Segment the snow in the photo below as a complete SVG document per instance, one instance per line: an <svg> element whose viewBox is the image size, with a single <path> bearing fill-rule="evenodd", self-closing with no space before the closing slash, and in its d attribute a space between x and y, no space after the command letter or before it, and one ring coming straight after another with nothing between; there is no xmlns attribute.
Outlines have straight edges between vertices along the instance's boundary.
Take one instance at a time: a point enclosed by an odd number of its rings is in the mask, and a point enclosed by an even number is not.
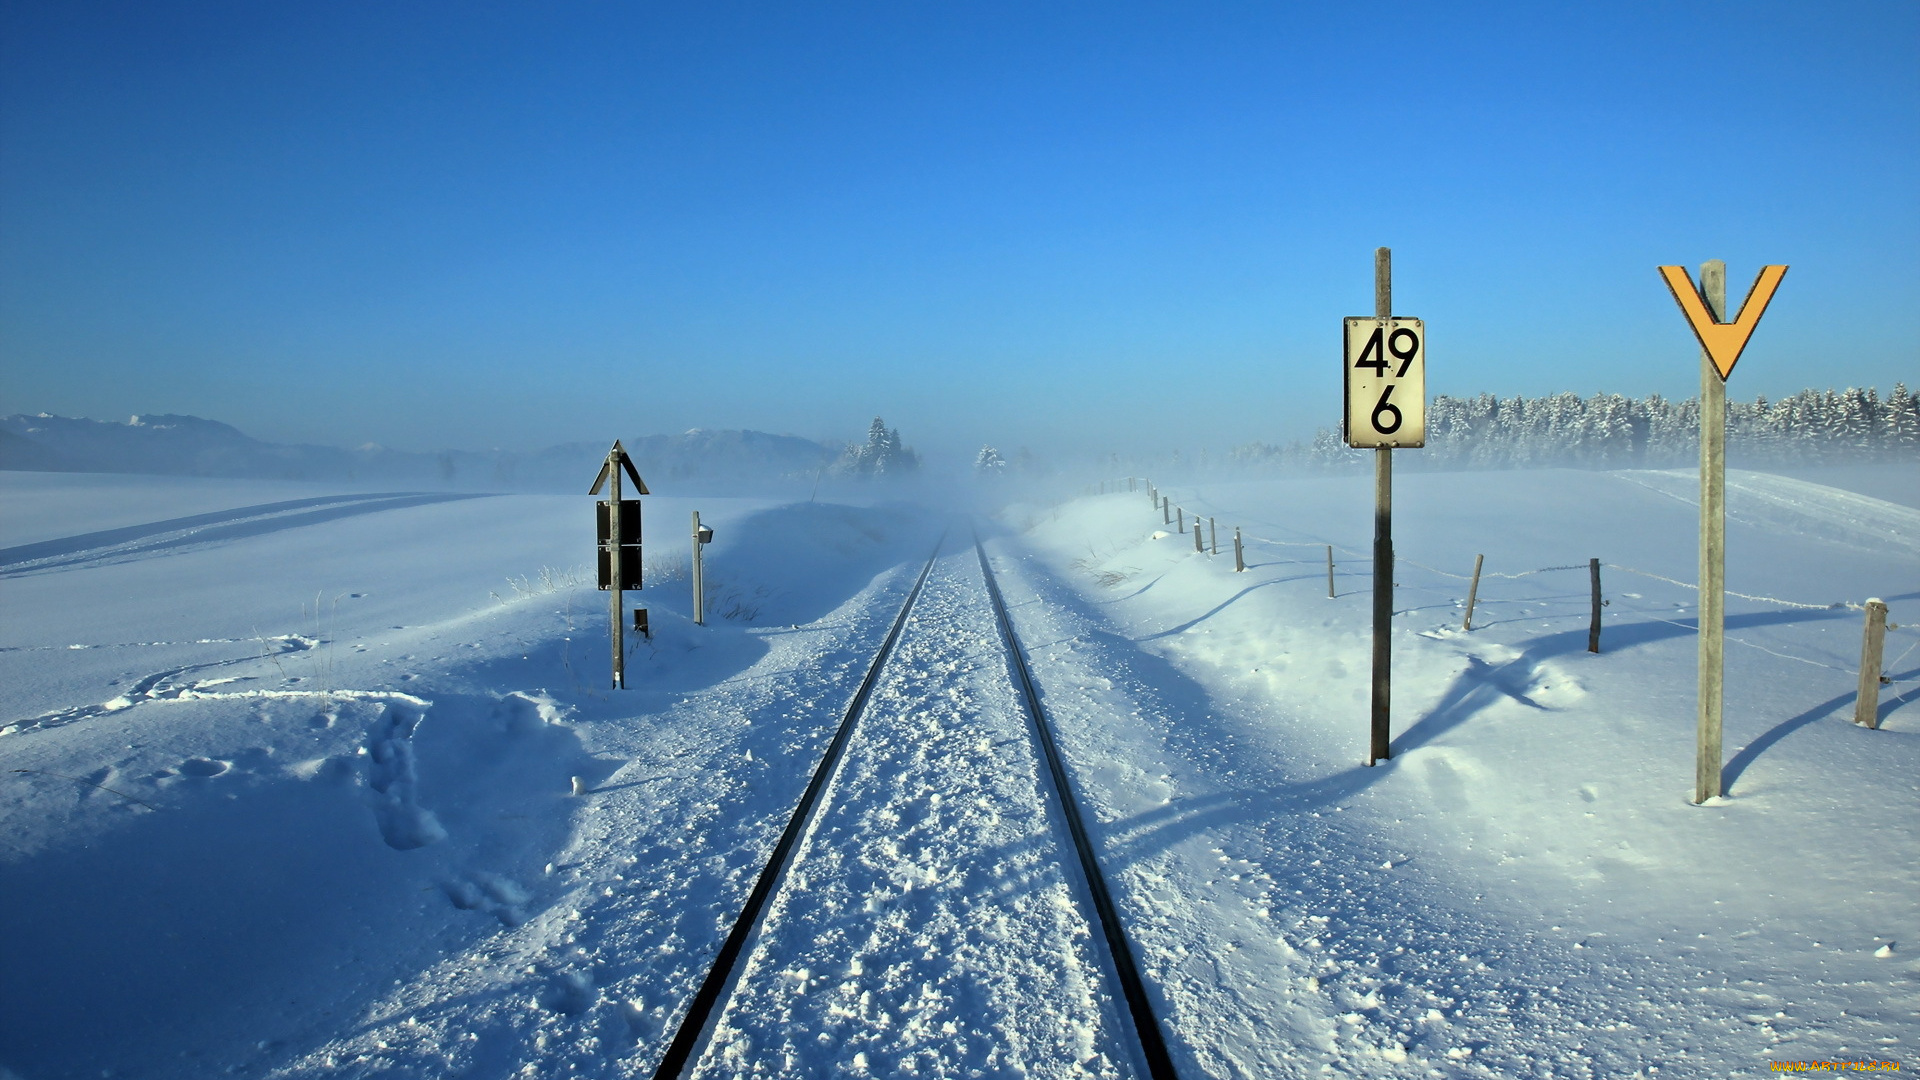
<svg viewBox="0 0 1920 1080"><path fill-rule="evenodd" d="M1766 1070L1770 1060L1897 1060L1915 1037L1920 827L1914 606L1920 592L1920 509L1857 493L1887 484L1735 471L1730 480L1726 797L1693 806L1695 493L1690 472L1539 470L1402 476L1395 498L1394 757L1366 768L1371 482L1352 475L1166 486L1176 505L1218 519L1222 555L1199 554L1137 492L1008 507L982 529L1177 1063L1186 1076L1706 1076ZM587 497L405 493L261 481L0 472L0 869L7 947L0 955L0 1076L648 1076L948 515L900 503L657 496L647 499L651 642L629 639L629 691L607 688L607 597L591 584ZM1128 1076L1140 1070L962 526L954 528L693 1075ZM1879 732L1850 724L1866 597L1892 605ZM708 626L689 620L683 524L695 508L710 525ZM1586 652L1587 559L1600 558L1607 603L1601 653ZM1472 632L1460 628L1473 555L1487 556ZM1247 537L1249 572L1232 572L1232 526ZM1326 545L1335 548L1337 598L1326 597Z"/></svg>
<svg viewBox="0 0 1920 1080"><path fill-rule="evenodd" d="M1913 968L1891 973L1871 953L1914 932L1915 742L1905 735L1918 670L1890 636L1881 733L1850 725L1862 598L1890 590L1913 602L1920 511L1794 481L1736 472L1730 485L1729 580L1737 590L1794 603L1728 600L1727 799L1690 806L1694 684L1693 592L1650 576L1690 579L1694 516L1670 474L1544 472L1405 477L1396 493L1395 758L1366 769L1369 489L1359 477L1167 490L1174 501L1257 535L1244 577L1176 535L1151 540L1160 519L1144 496L1109 496L1030 515L1030 540L1054 580L1031 607L1046 618L1030 635L1078 655L1097 642L1089 673L1131 668L1154 706L1131 714L1110 700L1089 707L1077 760L1125 760L1204 820L1200 842L1154 872L1205 886L1208 856L1243 870L1235 889L1287 945L1309 942L1323 955L1273 970L1309 970L1334 1001L1378 1001L1330 1045L1344 1070L1371 1076L1367 1048L1469 1051L1492 1074L1628 1074L1657 1065L1692 1076L1749 1068L1762 1056L1817 1059L1881 1053L1914 1035ZM1192 988L1195 1025L1271 981L1262 962L1235 979L1216 966ZM1579 569L1482 582L1474 632L1459 631L1466 582L1423 566L1470 569L1474 552L1503 571L1572 564ZM1586 556L1643 572L1608 571L1603 653L1586 654ZM1144 815L1135 780L1107 781L1113 821ZM1280 1057L1248 1067L1197 1053L1207 1074L1286 1072ZM1325 598L1325 543L1343 563L1339 599ZM1187 912L1228 907L1183 899L1165 920L1171 936ZM1449 1016L1446 1030L1424 1026L1428 1007ZM1109 718L1138 715L1130 735Z"/></svg>

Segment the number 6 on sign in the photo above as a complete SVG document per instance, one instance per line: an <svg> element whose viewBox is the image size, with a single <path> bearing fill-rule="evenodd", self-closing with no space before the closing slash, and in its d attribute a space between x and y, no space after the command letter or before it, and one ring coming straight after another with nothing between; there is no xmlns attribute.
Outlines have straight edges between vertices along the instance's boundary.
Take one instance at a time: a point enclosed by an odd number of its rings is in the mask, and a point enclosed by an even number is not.
<svg viewBox="0 0 1920 1080"><path fill-rule="evenodd" d="M1344 321L1344 393L1343 427L1346 444L1353 447L1424 447L1424 326L1422 320L1411 318L1347 317Z"/></svg>

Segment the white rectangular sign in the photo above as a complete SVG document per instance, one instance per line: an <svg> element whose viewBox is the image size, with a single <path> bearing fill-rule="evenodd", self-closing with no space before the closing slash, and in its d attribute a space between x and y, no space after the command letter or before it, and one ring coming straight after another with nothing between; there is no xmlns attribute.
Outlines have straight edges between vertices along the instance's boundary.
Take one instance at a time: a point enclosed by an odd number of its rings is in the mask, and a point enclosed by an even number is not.
<svg viewBox="0 0 1920 1080"><path fill-rule="evenodd" d="M1424 447L1425 382L1424 377L1424 323L1418 318L1348 317L1344 319L1344 398L1343 431L1347 445L1354 447Z"/></svg>

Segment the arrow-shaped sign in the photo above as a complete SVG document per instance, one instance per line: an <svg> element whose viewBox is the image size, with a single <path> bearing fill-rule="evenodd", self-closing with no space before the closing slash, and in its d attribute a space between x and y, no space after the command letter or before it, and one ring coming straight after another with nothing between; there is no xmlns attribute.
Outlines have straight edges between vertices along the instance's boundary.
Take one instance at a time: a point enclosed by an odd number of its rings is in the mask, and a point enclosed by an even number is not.
<svg viewBox="0 0 1920 1080"><path fill-rule="evenodd" d="M636 494L647 495L651 493L635 469L628 454L624 449L620 441L616 440L603 464L589 493L590 495L598 494L608 479L612 469L617 466L623 468L625 472L632 480L637 490Z"/></svg>
<svg viewBox="0 0 1920 1080"><path fill-rule="evenodd" d="M1788 268L1784 265L1769 265L1763 267L1733 323L1719 323L1707 308L1686 269L1681 266L1660 266L1659 270L1705 350L1713 362L1723 381L1727 379Z"/></svg>

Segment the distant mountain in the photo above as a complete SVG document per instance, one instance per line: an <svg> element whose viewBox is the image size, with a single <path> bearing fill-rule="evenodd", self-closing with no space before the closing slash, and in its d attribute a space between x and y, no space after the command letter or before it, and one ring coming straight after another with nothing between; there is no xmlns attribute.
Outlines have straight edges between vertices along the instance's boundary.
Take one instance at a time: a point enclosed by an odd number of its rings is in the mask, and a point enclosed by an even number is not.
<svg viewBox="0 0 1920 1080"><path fill-rule="evenodd" d="M7 427L0 427L0 468L13 470L52 471L73 471L74 466L65 455Z"/></svg>
<svg viewBox="0 0 1920 1080"><path fill-rule="evenodd" d="M555 446L531 453L457 451L410 453L368 444L357 449L257 441L230 425L193 416L162 414L138 415L123 423L37 414L0 417L0 470L104 472L243 478L346 481L471 489L566 490L586 488L612 440ZM678 435L657 435L622 439L649 485L697 480L730 486L811 476L833 461L843 448L797 437L752 431L695 429Z"/></svg>
<svg viewBox="0 0 1920 1080"><path fill-rule="evenodd" d="M656 435L621 439L649 487L689 480L752 482L813 476L835 460L844 448L798 437L747 430L692 430L676 435ZM509 487L529 486L567 490L590 483L612 440L606 442L561 444L528 454L497 453L476 456L475 466L487 468L494 483Z"/></svg>

